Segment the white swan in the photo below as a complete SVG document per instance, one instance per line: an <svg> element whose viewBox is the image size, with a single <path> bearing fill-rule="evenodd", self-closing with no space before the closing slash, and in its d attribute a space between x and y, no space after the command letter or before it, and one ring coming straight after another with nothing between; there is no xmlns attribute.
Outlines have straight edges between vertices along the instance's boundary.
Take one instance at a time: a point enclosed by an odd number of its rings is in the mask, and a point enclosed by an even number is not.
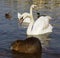
<svg viewBox="0 0 60 58"><path fill-rule="evenodd" d="M24 12L26 13L20 14L18 11L18 15L17 13L19 21L21 21L21 18L24 17L24 19L23 23L30 23L30 19L32 19L30 17L32 13L31 11L32 9L33 8L37 5L31 5L30 9L30 13ZM27 18L27 16L28 16L28 17Z"/></svg>
<svg viewBox="0 0 60 58"><path fill-rule="evenodd" d="M34 35L44 34L47 33L51 33L53 28L52 26L49 22L50 19L53 19L49 16L42 16L38 18L35 22L32 29L31 33Z"/></svg>
<svg viewBox="0 0 60 58"><path fill-rule="evenodd" d="M21 14L18 12L17 16L18 14L19 23L21 20L20 19L24 16L29 16L30 14L29 13L25 13ZM30 18L26 17L23 22L24 23L30 23ZM27 19L28 19L28 20L27 21Z"/></svg>
<svg viewBox="0 0 60 58"><path fill-rule="evenodd" d="M27 29L27 35L39 35L49 33L51 33L53 28L51 25L50 23L49 25L49 20L52 18L49 16L43 16L39 17L34 23L33 17L32 10L34 7L35 6L31 6L30 11L30 15L28 16L24 16L23 19L28 18L30 18L30 20L31 20L29 25ZM27 20L28 20L29 19L27 19Z"/></svg>

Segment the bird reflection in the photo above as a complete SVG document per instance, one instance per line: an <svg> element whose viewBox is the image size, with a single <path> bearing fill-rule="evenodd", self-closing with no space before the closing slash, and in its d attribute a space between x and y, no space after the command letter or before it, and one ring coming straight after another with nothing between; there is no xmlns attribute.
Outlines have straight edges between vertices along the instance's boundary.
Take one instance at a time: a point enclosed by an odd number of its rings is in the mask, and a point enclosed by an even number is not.
<svg viewBox="0 0 60 58"><path fill-rule="evenodd" d="M49 46L51 38L50 36L52 35L49 33L45 33L47 34L37 35L32 35L37 38L41 41L42 48L50 47ZM27 35L27 37L31 37L31 35Z"/></svg>

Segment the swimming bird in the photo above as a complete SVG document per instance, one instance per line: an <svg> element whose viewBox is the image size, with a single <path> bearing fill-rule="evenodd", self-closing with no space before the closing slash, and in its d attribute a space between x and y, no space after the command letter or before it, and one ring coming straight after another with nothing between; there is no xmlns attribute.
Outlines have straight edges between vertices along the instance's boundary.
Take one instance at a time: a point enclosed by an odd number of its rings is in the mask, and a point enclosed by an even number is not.
<svg viewBox="0 0 60 58"><path fill-rule="evenodd" d="M31 5L30 9L30 13L25 12L25 13L22 14L18 12L17 16L18 15L19 22L22 21L24 22L22 23L30 23L30 15L32 14L30 14L33 6L37 6L35 5ZM21 18L23 17L26 17L23 21ZM27 17L27 16L28 16L29 17Z"/></svg>
<svg viewBox="0 0 60 58"><path fill-rule="evenodd" d="M18 12L18 19L20 24L22 22L22 20L24 24L25 23L29 23L28 24L30 23L30 19L31 18L27 17L26 16L30 16L30 14L29 13L25 13L21 14ZM26 19L25 17L24 22L23 20L24 19L22 19L25 15Z"/></svg>
<svg viewBox="0 0 60 58"><path fill-rule="evenodd" d="M33 27L31 32L33 33L31 34L37 35L49 33L51 33L53 28L51 24L49 23L50 19L53 19L49 16L42 16L40 17L34 22Z"/></svg>
<svg viewBox="0 0 60 58"><path fill-rule="evenodd" d="M5 18L9 19L9 20L13 17L9 14L11 13L5 13Z"/></svg>
<svg viewBox="0 0 60 58"><path fill-rule="evenodd" d="M17 40L12 43L10 49L14 52L16 52L16 53L23 53L23 54L27 54L27 55L30 54L30 55L36 55L34 56L35 58L41 58L41 55L42 55L42 46L41 46L41 43L40 40L37 38L36 37L30 37L25 39L25 40ZM37 55L37 56L36 56Z"/></svg>
<svg viewBox="0 0 60 58"><path fill-rule="evenodd" d="M50 34L51 33L53 28L51 24L49 22L50 19L53 19L49 16L40 16L35 22L34 20L32 12L32 9L35 7L31 7L30 14L30 16L23 16L22 20L23 19L24 22L24 19L28 17L29 19L30 17L30 23L27 29L27 35L39 35L49 33ZM27 18L27 20L28 20L28 19Z"/></svg>
<svg viewBox="0 0 60 58"><path fill-rule="evenodd" d="M17 16L18 15L19 22L22 21L24 22L22 23L30 23L30 17L32 13L33 12L31 12L33 8L37 6L37 5L32 4L30 8L30 13L25 12L25 13L22 14L18 12ZM19 20L23 17L25 17L25 19L23 20ZM28 16L28 17L27 18L27 16Z"/></svg>

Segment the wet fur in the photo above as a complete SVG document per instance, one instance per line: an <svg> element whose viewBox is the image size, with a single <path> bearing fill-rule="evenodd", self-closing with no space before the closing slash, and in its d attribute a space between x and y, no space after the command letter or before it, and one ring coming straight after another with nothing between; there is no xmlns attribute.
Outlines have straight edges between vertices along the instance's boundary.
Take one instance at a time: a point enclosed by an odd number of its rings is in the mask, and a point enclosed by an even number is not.
<svg viewBox="0 0 60 58"><path fill-rule="evenodd" d="M27 54L31 55L35 55L36 56L37 55L41 56L42 52L42 47L39 39L34 37L30 37L25 40L18 40L14 41L11 45L11 50L16 52L26 54L27 56ZM37 57L38 57L39 56L37 56Z"/></svg>

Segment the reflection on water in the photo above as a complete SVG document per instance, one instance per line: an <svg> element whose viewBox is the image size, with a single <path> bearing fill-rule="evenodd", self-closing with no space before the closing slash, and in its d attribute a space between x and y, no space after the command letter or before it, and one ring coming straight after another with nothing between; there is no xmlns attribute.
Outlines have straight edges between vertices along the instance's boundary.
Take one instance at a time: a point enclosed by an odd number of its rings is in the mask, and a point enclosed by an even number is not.
<svg viewBox="0 0 60 58"><path fill-rule="evenodd" d="M14 41L18 39L22 39L23 40L27 37L26 34L26 28L21 27L20 24L18 27L17 13L18 12L22 13L25 12L29 12L29 8L32 3L30 3L30 1L30 0L29 1L29 2L25 2L28 0L23 0L25 1L21 0L0 0L0 58L18 58L16 57L21 58L23 57L23 54L19 55L20 54L12 54L12 53L9 48L10 48L10 44ZM52 16L54 20L51 20L51 24L54 26L53 31L50 35L50 36L46 38L46 36L45 34L43 38L48 40L44 41L45 48L43 48L43 51L42 58L58 58L56 57L60 58L60 7L58 8L56 8L50 11L49 12L46 8L46 11L44 8L44 12L42 9L42 12L40 11L41 14L48 14ZM8 13L6 12L10 12L11 16L12 14L12 19L10 20L8 20L4 17L5 13ZM36 37L40 38L43 36L38 36ZM24 53L24 58L26 57Z"/></svg>
<svg viewBox="0 0 60 58"><path fill-rule="evenodd" d="M50 33L45 33L47 34L38 35L34 35L32 36L36 37L41 41L42 47L48 47L49 46L49 42L51 39L49 37ZM26 37L32 37L30 35Z"/></svg>

